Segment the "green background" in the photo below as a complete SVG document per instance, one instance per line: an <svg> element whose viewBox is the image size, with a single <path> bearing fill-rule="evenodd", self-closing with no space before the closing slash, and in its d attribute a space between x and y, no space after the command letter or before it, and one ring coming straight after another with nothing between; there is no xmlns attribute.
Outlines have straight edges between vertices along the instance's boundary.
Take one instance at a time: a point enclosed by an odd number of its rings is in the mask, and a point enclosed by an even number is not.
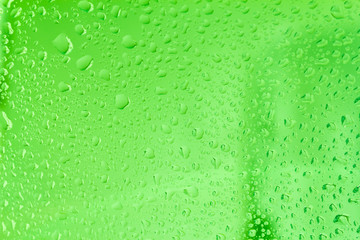
<svg viewBox="0 0 360 240"><path fill-rule="evenodd" d="M0 239L174 239L224 240L229 239L332 239L347 240L360 239L360 177L359 173L360 119L360 30L359 1L217 0L180 1L174 0L115 0L93 1L39 0L35 1L5 0L0 9L2 50L0 76Z"/></svg>

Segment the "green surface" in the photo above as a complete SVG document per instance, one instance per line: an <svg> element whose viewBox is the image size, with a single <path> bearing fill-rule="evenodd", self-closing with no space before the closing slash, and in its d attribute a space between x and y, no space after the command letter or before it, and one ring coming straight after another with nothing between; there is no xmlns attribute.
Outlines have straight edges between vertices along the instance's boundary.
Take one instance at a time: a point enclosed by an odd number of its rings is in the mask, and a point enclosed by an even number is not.
<svg viewBox="0 0 360 240"><path fill-rule="evenodd" d="M0 8L2 48L0 78L0 239L92 239L195 240L326 239L349 240L360 239L360 177L359 173L360 121L360 1L220 0L181 1L177 0L115 0L93 1L39 0L35 1L5 0Z"/></svg>

